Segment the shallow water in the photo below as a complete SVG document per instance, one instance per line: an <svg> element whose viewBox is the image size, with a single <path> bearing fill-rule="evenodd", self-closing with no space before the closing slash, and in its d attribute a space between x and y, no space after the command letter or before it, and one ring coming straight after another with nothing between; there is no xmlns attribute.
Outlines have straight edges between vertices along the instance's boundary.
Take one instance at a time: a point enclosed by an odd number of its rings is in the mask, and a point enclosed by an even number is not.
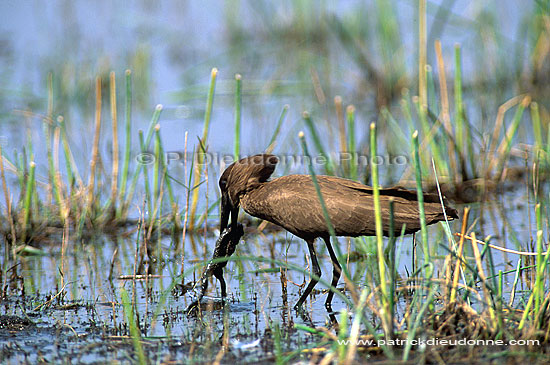
<svg viewBox="0 0 550 365"><path fill-rule="evenodd" d="M170 237L164 237L160 244L162 253L157 257L158 242L150 242L152 255L144 267L153 275L146 280L132 280L135 260L135 233L127 239L100 237L82 242L69 242L62 261L60 244L53 244L40 246L44 256L24 256L16 269L19 279L9 278L10 295L2 304L4 314L30 318L36 325L20 331L0 330L0 352L10 364L24 360L34 362L41 358L51 361L59 361L69 355L84 363L115 360L125 361L135 355L129 339L122 303L121 288L125 289L135 301L145 348L151 358L185 359L193 353L203 359L210 358L208 347L219 351L220 339L225 329L230 349L224 361L231 361L232 356L243 357L250 361L270 358L273 340L272 331L275 325L286 330L284 348L288 351L317 345L317 340L303 331L292 330L295 323L316 327L331 327L331 321L323 305L326 295L325 286L319 283L314 293L306 303L306 316L300 316L292 309L309 278L304 273L290 269L285 272L287 297L283 295L280 266L275 263L254 261L246 258L256 256L287 263L308 270L307 246L299 239L283 232L259 232L254 228L248 228L234 255L242 260L230 262L224 272L228 287L228 305L222 310L219 301L219 286L216 280L212 280L205 302L213 301L213 307L204 306L201 317L188 315L186 309L194 298L191 291L182 295L173 288L181 283L181 251L174 248ZM377 271L375 255L363 252L364 246L339 238L339 245L352 278L360 289L366 287ZM202 275L202 266L192 267L210 258L216 238L215 233L209 233L205 241L204 236L187 236L183 262L186 273L183 283L191 283ZM446 252L440 245L447 246L440 224L429 227L435 278L445 279L442 269ZM500 214L498 206L509 206L503 213L509 219L515 219L526 212L527 207L513 202L519 202L522 190L499 197L499 203L486 205L493 214ZM407 237L397 247L401 248L398 276L405 279L412 271L412 237ZM492 250L496 272L514 269L517 262L516 255L504 255ZM329 280L332 269L326 250L321 243L317 247L324 280ZM483 233L495 235L504 228L487 219ZM397 305L396 319L400 321L408 302L402 294ZM349 309L341 297L335 296L332 306L336 312ZM513 274L503 276L506 301L513 281ZM60 292L62 264L65 287L62 294L49 301L51 297ZM510 241L500 237L493 243L514 248ZM517 289L516 300L522 300L522 290L526 289L522 280ZM520 241L527 242L527 226L525 231L516 232ZM458 231L460 222L452 222L451 231ZM466 256L472 256L470 245L465 245ZM417 259L422 262L421 248L417 247ZM377 323L378 317L372 312L370 322ZM398 279L398 290L406 284ZM475 296L472 296L473 306L477 306ZM348 263L347 253L353 253ZM345 287L341 278L339 288Z"/></svg>

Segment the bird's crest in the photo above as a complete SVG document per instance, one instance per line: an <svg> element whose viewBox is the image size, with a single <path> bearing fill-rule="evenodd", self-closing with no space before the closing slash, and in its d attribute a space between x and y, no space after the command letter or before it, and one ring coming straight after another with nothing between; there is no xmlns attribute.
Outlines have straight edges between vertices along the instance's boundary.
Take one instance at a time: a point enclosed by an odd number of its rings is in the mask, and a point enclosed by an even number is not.
<svg viewBox="0 0 550 365"><path fill-rule="evenodd" d="M275 155L267 154L259 154L253 156L247 157L233 163L226 169L220 178L220 187L225 186L229 193L234 204L238 202L239 195L251 189L255 188L258 184L266 182L273 173L279 160Z"/></svg>

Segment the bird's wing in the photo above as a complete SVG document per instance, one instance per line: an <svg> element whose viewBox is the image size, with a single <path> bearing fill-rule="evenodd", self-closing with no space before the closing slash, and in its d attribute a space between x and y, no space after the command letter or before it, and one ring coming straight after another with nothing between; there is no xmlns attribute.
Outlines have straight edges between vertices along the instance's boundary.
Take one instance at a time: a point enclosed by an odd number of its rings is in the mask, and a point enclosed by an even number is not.
<svg viewBox="0 0 550 365"><path fill-rule="evenodd" d="M370 232L372 227L374 227L374 207L373 188L351 180L327 176L320 176L319 180L322 186L332 187L330 189L339 189L341 194L334 193L334 196L339 196L338 201L335 202L335 209L338 209L338 215L344 216L346 210L352 213L353 217L349 219L350 224L362 224L364 231ZM398 230L405 223L407 227L407 231L417 231L420 227L419 210L416 191L412 191L399 186L380 189L380 200L382 212L384 232L389 228L389 197L394 198L394 224ZM426 193L423 195L426 220L428 224L434 223L444 219L441 203L438 195ZM458 215L455 209L446 206L445 209L449 219L457 218ZM361 222L357 221L357 217L361 217Z"/></svg>
<svg viewBox="0 0 550 365"><path fill-rule="evenodd" d="M369 195L373 194L373 188L353 180L330 176L323 176L318 177L317 179L326 181L327 183L336 184L346 188L356 190ZM410 201L417 200L417 195L416 191L405 188L401 186L392 186L394 187L380 188L380 195L385 196L392 196L398 198L402 198ZM424 193L424 202L439 202L439 197L437 194L429 193Z"/></svg>

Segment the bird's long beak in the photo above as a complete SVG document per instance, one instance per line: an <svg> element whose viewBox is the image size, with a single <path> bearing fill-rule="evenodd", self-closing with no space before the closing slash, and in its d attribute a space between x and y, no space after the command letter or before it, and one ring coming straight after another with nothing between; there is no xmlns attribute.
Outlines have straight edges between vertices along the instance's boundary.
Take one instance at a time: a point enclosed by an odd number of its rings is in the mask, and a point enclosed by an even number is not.
<svg viewBox="0 0 550 365"><path fill-rule="evenodd" d="M236 229L239 209L239 207L233 205L229 196L229 192L222 192L221 202L220 221L220 235L228 226L230 214L231 216L231 225L233 229Z"/></svg>

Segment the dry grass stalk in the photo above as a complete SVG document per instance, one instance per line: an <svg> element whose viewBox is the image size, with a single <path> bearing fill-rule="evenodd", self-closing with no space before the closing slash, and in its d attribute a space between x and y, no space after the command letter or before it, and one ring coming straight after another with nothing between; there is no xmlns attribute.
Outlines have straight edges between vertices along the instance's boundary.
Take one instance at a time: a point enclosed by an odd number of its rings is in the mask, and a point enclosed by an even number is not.
<svg viewBox="0 0 550 365"><path fill-rule="evenodd" d="M101 123L101 107L102 103L101 88L101 78L97 76L96 81L96 94L95 117L95 128L93 144L92 149L92 159L90 165L90 174L88 184L87 197L86 206L91 209L93 202L93 197L95 181L96 167L98 158L99 150L99 143Z"/></svg>

